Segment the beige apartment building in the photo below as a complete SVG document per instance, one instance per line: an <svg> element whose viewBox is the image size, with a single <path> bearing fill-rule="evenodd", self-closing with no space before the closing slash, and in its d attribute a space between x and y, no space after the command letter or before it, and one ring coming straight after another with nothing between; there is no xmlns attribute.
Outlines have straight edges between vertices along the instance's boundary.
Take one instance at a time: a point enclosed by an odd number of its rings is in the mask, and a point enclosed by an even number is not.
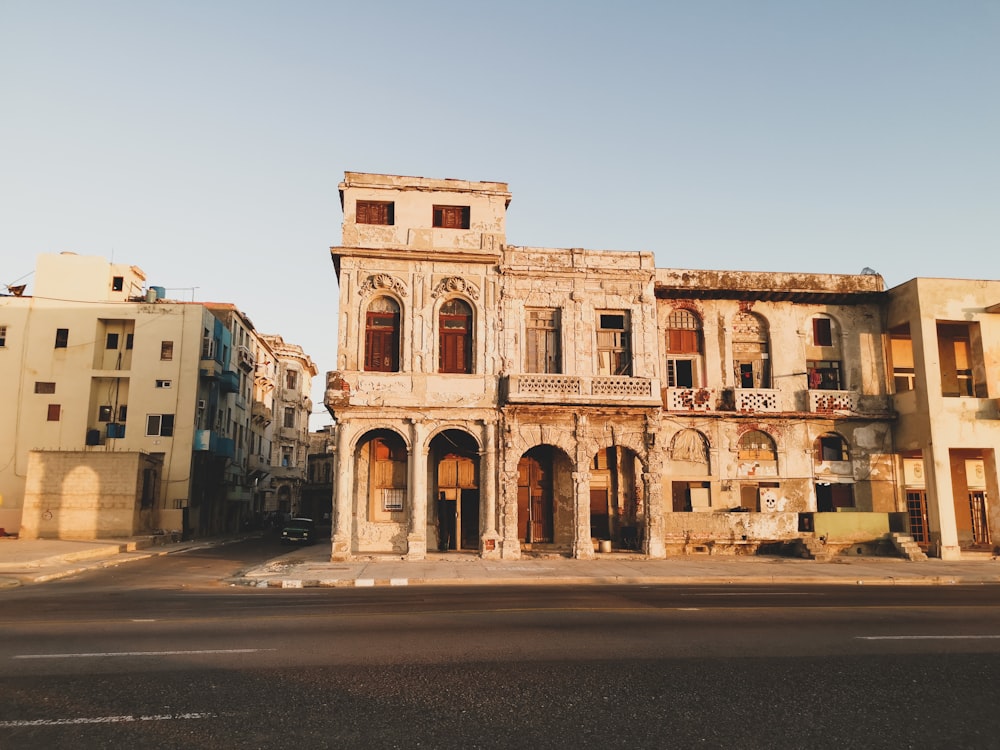
<svg viewBox="0 0 1000 750"><path fill-rule="evenodd" d="M895 443L902 465L898 481L913 537L943 559L959 559L971 549L991 549L995 542L993 535L1000 527L1000 511L998 507L997 452L1000 448L1000 381L1000 281L917 278L889 290L886 308L886 323L894 407L899 417L894 431Z"/></svg>
<svg viewBox="0 0 1000 750"><path fill-rule="evenodd" d="M504 220L511 196L506 184L348 172L339 188L344 215L342 244L331 250L340 289L338 368L327 374L326 406L337 421L332 559L388 554L417 560L436 550L469 551L489 558L516 559L525 552L547 552L585 558L606 550L629 550L656 558L675 553L734 554L772 548L811 554L856 553L952 556L989 546L996 494L996 362L1000 333L991 329L994 282L916 281L888 291L877 274L840 275L656 269L652 253L507 246ZM938 367L936 340L943 338L955 371L940 397L927 395L920 372ZM912 395L900 392L900 366L914 371ZM902 329L930 338L903 350ZM915 509L918 489L926 507L922 518ZM941 291L916 295L908 287ZM936 417L950 408L950 423Z"/></svg>
<svg viewBox="0 0 1000 750"><path fill-rule="evenodd" d="M0 296L0 374L14 395L0 404L0 527L24 537L94 538L138 535L160 530L202 535L234 530L264 511L273 453L272 418L266 416L281 390L271 363L281 362L265 338L256 333L250 320L232 305L169 300L162 287L147 285L145 273L134 266L110 263L103 258L66 253L38 256L31 296Z"/></svg>

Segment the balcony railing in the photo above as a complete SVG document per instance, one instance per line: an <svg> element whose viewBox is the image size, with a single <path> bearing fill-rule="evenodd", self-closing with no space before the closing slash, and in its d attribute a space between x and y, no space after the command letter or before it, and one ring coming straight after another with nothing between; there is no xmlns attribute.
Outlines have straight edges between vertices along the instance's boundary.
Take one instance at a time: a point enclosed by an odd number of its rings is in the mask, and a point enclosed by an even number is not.
<svg viewBox="0 0 1000 750"><path fill-rule="evenodd" d="M735 408L737 412L771 413L779 411L779 391L774 389L760 389L734 388Z"/></svg>
<svg viewBox="0 0 1000 750"><path fill-rule="evenodd" d="M535 373L508 376L506 394L508 402L523 403L638 403L645 405L658 403L658 381L652 379L621 376L583 376Z"/></svg>
<svg viewBox="0 0 1000 750"><path fill-rule="evenodd" d="M669 387L664 390L664 408L670 411L680 411L684 412L697 411L714 411L717 407L717 393L715 389L707 388L693 388Z"/></svg>
<svg viewBox="0 0 1000 750"><path fill-rule="evenodd" d="M809 402L809 411L816 413L855 413L859 411L859 395L856 391L836 390L808 390Z"/></svg>

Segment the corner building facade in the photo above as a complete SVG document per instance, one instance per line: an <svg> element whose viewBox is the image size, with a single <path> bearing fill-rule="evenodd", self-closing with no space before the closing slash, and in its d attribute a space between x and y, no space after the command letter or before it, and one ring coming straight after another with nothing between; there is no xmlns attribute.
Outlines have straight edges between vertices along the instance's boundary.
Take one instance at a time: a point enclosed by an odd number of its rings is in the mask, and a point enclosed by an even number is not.
<svg viewBox="0 0 1000 750"><path fill-rule="evenodd" d="M652 557L698 552L739 554L771 545L860 549L893 554L893 533L906 533L909 520L901 483L903 460L893 445L896 421L885 323L889 299L880 276L727 272L656 269L652 253L508 246L504 220L511 196L505 183L444 180L349 172L339 187L344 214L342 245L330 250L341 289L337 370L327 373L326 406L337 422L332 559L385 554L421 560L428 552L454 550L511 560L537 550L587 559L599 551L626 550ZM954 535L940 522L924 543Z"/></svg>

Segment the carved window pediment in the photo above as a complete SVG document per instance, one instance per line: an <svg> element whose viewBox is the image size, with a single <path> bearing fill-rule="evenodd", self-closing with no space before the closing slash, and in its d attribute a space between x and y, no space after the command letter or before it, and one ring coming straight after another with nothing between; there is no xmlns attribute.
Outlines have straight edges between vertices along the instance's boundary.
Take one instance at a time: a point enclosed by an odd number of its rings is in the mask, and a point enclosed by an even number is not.
<svg viewBox="0 0 1000 750"><path fill-rule="evenodd" d="M360 287L359 292L360 296L367 296L377 291L384 290L389 290L403 297L407 297L408 291L404 283L392 275L383 273L370 275Z"/></svg>
<svg viewBox="0 0 1000 750"><path fill-rule="evenodd" d="M436 298L449 293L462 293L474 300L478 300L480 295L480 291L477 285L458 276L451 276L443 279L435 286L432 292L432 297Z"/></svg>

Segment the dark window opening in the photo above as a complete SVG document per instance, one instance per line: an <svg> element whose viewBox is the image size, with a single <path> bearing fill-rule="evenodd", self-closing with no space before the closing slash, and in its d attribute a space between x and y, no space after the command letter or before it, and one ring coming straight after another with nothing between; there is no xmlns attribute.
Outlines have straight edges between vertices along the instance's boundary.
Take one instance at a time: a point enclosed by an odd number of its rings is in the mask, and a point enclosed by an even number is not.
<svg viewBox="0 0 1000 750"><path fill-rule="evenodd" d="M810 390L841 390L841 370L839 361L810 360L806 363Z"/></svg>
<svg viewBox="0 0 1000 750"><path fill-rule="evenodd" d="M598 361L599 375L617 375L632 376L632 361L630 339L627 314L623 312L615 313L599 313L599 327L597 333Z"/></svg>
<svg viewBox="0 0 1000 750"><path fill-rule="evenodd" d="M174 414L168 414L159 415L150 413L147 417L146 436L160 436L167 437L172 436L174 419Z"/></svg>
<svg viewBox="0 0 1000 750"><path fill-rule="evenodd" d="M455 299L446 303L441 309L439 316L439 372L446 373L468 374L472 372L472 310L463 300Z"/></svg>
<svg viewBox="0 0 1000 750"><path fill-rule="evenodd" d="M820 484L816 486L817 506L817 512L833 512L838 508L850 508L855 506L853 484Z"/></svg>
<svg viewBox="0 0 1000 750"><path fill-rule="evenodd" d="M384 372L397 372L399 368L399 352L400 326L399 305L389 297L382 297L373 301L367 312L366 321L365 361L364 366L365 371Z"/></svg>
<svg viewBox="0 0 1000 750"><path fill-rule="evenodd" d="M112 291L122 291L124 284L124 280L122 276L114 276L112 282Z"/></svg>
<svg viewBox="0 0 1000 750"><path fill-rule="evenodd" d="M827 434L819 437L815 443L815 459L818 461L835 461L840 462L849 460L849 455L846 442L838 435L834 434Z"/></svg>
<svg viewBox="0 0 1000 750"><path fill-rule="evenodd" d="M69 329L65 328L58 328L56 332L55 343L55 348L67 348L68 344Z"/></svg>
<svg viewBox="0 0 1000 750"><path fill-rule="evenodd" d="M827 318L813 318L813 342L815 346L832 346L833 344L831 319Z"/></svg>
<svg viewBox="0 0 1000 750"><path fill-rule="evenodd" d="M394 225L394 202L369 201L356 201L356 223L360 224L383 225Z"/></svg>
<svg viewBox="0 0 1000 750"><path fill-rule="evenodd" d="M526 332L525 371L531 373L557 373L561 371L559 316L558 309L536 309L527 311Z"/></svg>
<svg viewBox="0 0 1000 750"><path fill-rule="evenodd" d="M470 206L443 206L435 205L433 208L433 220L432 224L434 228L466 229L470 228Z"/></svg>
<svg viewBox="0 0 1000 750"><path fill-rule="evenodd" d="M119 345L119 333L108 333L106 337L106 350L116 350Z"/></svg>

